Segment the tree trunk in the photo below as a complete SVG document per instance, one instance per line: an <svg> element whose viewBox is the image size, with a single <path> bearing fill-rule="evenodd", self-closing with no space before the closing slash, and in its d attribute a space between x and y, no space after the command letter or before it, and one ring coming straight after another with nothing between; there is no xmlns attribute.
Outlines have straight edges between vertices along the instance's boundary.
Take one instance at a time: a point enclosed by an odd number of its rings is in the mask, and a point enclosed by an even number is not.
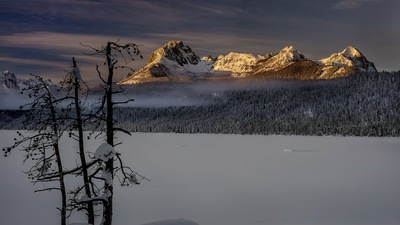
<svg viewBox="0 0 400 225"><path fill-rule="evenodd" d="M75 96L74 97L76 113L76 119L78 131L79 152L82 168L85 191L85 193L89 199L90 197L91 199L90 183L89 179L87 163L85 157L84 146L83 139L84 141L83 132L83 125L81 115L81 107L79 101L79 96L80 80L76 73L76 71L74 71L74 92ZM90 224L94 224L95 217L94 213L93 202L92 203L91 201L87 203L87 209L88 223ZM73 57L73 68L77 70L77 67L75 59Z"/></svg>
<svg viewBox="0 0 400 225"><path fill-rule="evenodd" d="M49 104L51 116L51 121L53 136L52 138L54 151L56 156L58 173L59 179L59 183L62 200L61 213L61 225L66 225L66 217L67 219L66 213L67 199L65 186L63 169L61 157L59 146L59 142L58 138L59 132L59 128L57 123L56 110L54 106L54 103L52 99L52 95L48 87L46 86L45 86L48 96L49 100ZM57 137L53 139L54 135Z"/></svg>
<svg viewBox="0 0 400 225"><path fill-rule="evenodd" d="M113 73L114 67L111 56L111 42L107 42L106 53L108 72L107 84L106 95L106 108L107 112L106 119L106 127L107 143L114 147L114 139L113 116L113 104L112 99L113 91L112 87L113 83ZM112 225L113 205L113 185L105 183L105 190L110 193L110 197L108 197L107 203L104 207L104 225ZM114 165L113 158L110 158L106 163L106 169L111 175L113 181L114 171Z"/></svg>
<svg viewBox="0 0 400 225"><path fill-rule="evenodd" d="M62 169L63 169L62 165L60 152L59 148L58 141L53 145L54 147L57 160L57 164L58 168L59 176L60 181L59 182L61 195L62 199L61 216L61 225L66 225L66 209L67 201L65 185L64 180L64 175Z"/></svg>

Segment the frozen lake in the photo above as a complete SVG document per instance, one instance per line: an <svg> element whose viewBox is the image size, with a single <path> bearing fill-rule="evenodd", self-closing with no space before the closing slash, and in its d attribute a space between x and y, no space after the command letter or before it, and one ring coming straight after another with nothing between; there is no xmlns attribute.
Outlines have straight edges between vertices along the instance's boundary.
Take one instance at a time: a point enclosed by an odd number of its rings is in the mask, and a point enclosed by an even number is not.
<svg viewBox="0 0 400 225"><path fill-rule="evenodd" d="M115 200L114 225L138 225L158 220L185 218L203 225L400 225L400 138L333 137L268 136L222 135L198 134L150 134L136 133L131 136L122 136L118 139L124 143L115 149L124 155L126 163L152 180L130 188L116 188ZM59 224L56 207L58 202L58 193L34 193L35 187L31 185L23 172L21 153L16 152L8 158L0 157L0 176L1 180L0 193L1 206L0 215L2 225L29 225L33 224L50 225ZM13 132L0 130L1 147L11 144ZM75 151L78 145L70 140L63 140L66 151ZM102 141L92 141L87 144L87 149L94 151Z"/></svg>

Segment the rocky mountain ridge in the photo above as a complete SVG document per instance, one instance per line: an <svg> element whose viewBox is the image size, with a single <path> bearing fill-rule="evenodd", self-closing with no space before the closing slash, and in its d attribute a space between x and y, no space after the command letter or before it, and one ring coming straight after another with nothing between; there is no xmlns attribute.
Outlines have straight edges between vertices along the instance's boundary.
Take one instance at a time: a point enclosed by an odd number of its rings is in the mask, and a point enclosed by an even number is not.
<svg viewBox="0 0 400 225"><path fill-rule="evenodd" d="M12 92L16 92L20 91L20 87L19 85L20 81L16 78L15 74L10 72L11 71L5 70L7 71L1 71L0 78L0 93L3 92L7 93Z"/></svg>
<svg viewBox="0 0 400 225"><path fill-rule="evenodd" d="M0 94L10 94L17 93L21 92L23 88L29 87L34 82L32 78L30 79L20 79L16 77L16 75L8 70L6 70L0 72ZM44 81L49 85L49 87L55 90L60 88L59 87L59 86L55 84L49 79Z"/></svg>
<svg viewBox="0 0 400 225"><path fill-rule="evenodd" d="M367 60L365 56L357 49L351 46L346 47L342 52L333 54L329 57L317 61L323 65L328 66L343 66L354 67L364 72L376 72L375 64Z"/></svg>
<svg viewBox="0 0 400 225"><path fill-rule="evenodd" d="M189 46L185 46L182 41L170 41L163 46L152 53L146 65L146 66L127 76L130 78L120 82L121 83L132 84L155 80L161 80L173 77L191 77L200 74L204 74L209 72L212 66L212 62L203 61L193 52Z"/></svg>
<svg viewBox="0 0 400 225"><path fill-rule="evenodd" d="M145 82L175 79L188 80L195 78L211 78L228 77L237 78L252 77L256 76L261 77L266 77L300 79L329 79L347 76L357 72L376 72L375 64L371 62L356 48L349 46L341 52L332 54L330 57L314 61L308 59L293 46L287 46L275 54L271 53L264 56L254 56L253 54L232 52L226 55L221 55L216 58L209 56L201 58L193 52L189 46L184 45L182 41L170 41L162 47L153 52L148 60L147 65L135 72L130 74L118 84L133 84Z"/></svg>

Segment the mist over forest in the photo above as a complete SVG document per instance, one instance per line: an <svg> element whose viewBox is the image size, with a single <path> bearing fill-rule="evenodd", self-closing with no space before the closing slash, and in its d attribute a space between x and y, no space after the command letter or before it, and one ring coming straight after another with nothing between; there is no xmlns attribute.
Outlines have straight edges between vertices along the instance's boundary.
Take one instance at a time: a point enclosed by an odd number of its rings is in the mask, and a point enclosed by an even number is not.
<svg viewBox="0 0 400 225"><path fill-rule="evenodd" d="M120 86L125 92L115 96L115 101L125 101L133 97L134 101L120 107L116 115L121 127L127 130L136 132L197 133L254 134L311 135L378 136L400 136L400 76L399 72L380 72L378 73L362 73L343 78L328 80L245 79L217 80L200 80L189 82L154 82ZM82 100L86 108L90 108L101 101L101 97L96 88L92 88L90 94ZM3 129L17 129L21 128L20 118L14 121L3 122ZM88 124L86 130L95 130L98 125ZM15 100L12 105L17 105Z"/></svg>

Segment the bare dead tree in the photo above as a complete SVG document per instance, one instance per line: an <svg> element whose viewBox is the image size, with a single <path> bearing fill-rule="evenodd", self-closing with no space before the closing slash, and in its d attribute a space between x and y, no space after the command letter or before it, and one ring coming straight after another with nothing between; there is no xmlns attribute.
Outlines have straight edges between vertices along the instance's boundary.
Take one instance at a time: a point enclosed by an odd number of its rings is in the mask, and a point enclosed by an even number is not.
<svg viewBox="0 0 400 225"><path fill-rule="evenodd" d="M59 117L60 103L64 100L61 98L56 98L53 86L51 82L43 80L40 76L32 75L34 79L30 79L30 85L21 91L32 98L32 102L20 107L23 108L28 108L24 124L28 132L17 132L18 137L14 139L14 144L10 147L4 148L3 151L6 157L13 149L19 149L25 153L24 163L29 159L34 162L32 167L26 173L33 183L46 183L45 187L36 191L44 191L59 190L61 195L61 207L59 208L61 215L61 225L66 225L67 211L67 198L61 152L59 144L59 139L63 133L62 128L62 124ZM49 187L49 183L55 183L57 184Z"/></svg>
<svg viewBox="0 0 400 225"><path fill-rule="evenodd" d="M71 207L70 210L77 208L79 210L86 209L87 219L89 224L94 224L95 220L95 214L92 200L81 204L77 203L76 199L83 188L85 194L89 199L92 198L92 191L90 187L89 171L90 167L87 162L85 150L84 145L84 137L83 130L84 120L82 112L81 97L82 85L86 85L82 79L80 71L78 66L77 66L75 58L72 58L72 67L65 78L61 83L62 86L65 91L66 96L71 98L72 102L67 106L66 114L64 114L64 119L68 121L69 130L69 136L74 138L78 143L79 147L79 151L80 165L75 173L77 175L81 175L83 180L83 185L69 192L74 196L69 199L73 202L69 206ZM74 109L74 113L68 113L72 108ZM77 135L72 131L77 130Z"/></svg>
<svg viewBox="0 0 400 225"><path fill-rule="evenodd" d="M15 138L12 146L3 149L4 155L9 155L13 149L19 149L25 152L24 162L30 159L34 161L33 166L26 172L33 183L47 183L43 188L36 191L60 190L62 202L59 209L61 213L61 225L66 225L67 211L71 213L75 210L86 210L89 225L95 223L97 205L101 210L101 224L112 225L113 203L113 182L116 177L122 186L128 186L139 184L143 180L147 179L124 164L120 154L114 148L118 143L114 143L116 132L131 133L114 125L118 122L114 117L114 111L118 109L118 105L129 103L134 99L118 102L113 100L114 95L125 91L114 84L114 70L122 68L127 68L127 64L134 60L134 56L141 56L137 45L132 43L121 45L116 42L108 42L106 46L98 50L91 48L95 51L94 55L100 55L106 58L107 75L103 77L98 66L96 67L104 93L100 103L94 110L87 110L83 114L81 105L80 92L82 81L79 70L74 59L72 69L63 82L64 87L62 93L56 96L55 91L50 81L45 81L39 76L34 76L29 86L21 91L34 100L20 108L28 108L24 125L28 132L17 132L19 138ZM106 141L86 160L84 147L83 126L86 119L90 122L97 122L105 125L105 129L100 131L106 135ZM79 144L79 152L80 164L71 169L65 169L63 166L59 139L67 128L71 137L77 140ZM72 190L67 190L65 180L66 175L82 176L83 184ZM124 59L125 65L119 65L119 59ZM79 134L73 134L76 129ZM50 182L54 186L47 186Z"/></svg>
<svg viewBox="0 0 400 225"><path fill-rule="evenodd" d="M101 102L95 111L93 112L92 117L99 121L101 123L105 123L105 127L106 140L107 144L113 148L117 145L114 141L116 132L123 132L130 135L130 132L121 128L115 126L116 122L117 122L114 117L114 112L120 104L126 104L135 100L129 99L121 102L114 101L113 96L120 93L125 92L122 88L115 85L114 76L115 69L125 69L129 63L135 60L135 56L143 58L137 45L133 43L128 43L124 45L120 44L117 42L107 42L107 44L100 49L98 49L88 46L95 52L91 55L99 55L105 58L105 64L107 71L107 75L103 76L98 65L96 69L99 77L102 82L101 87L104 91L104 93ZM124 165L124 164L119 153L115 153L115 157L110 157L105 163L104 169L103 173L111 175L111 183L107 179L104 183L104 193L108 193L107 201L104 201L103 216L102 224L107 225L112 225L113 205L113 181L115 176L118 176L121 185L127 186L135 184L140 184L141 180L146 179L146 178L133 171L130 167ZM124 61L123 66L119 62L120 58ZM113 163L116 159L117 164Z"/></svg>

